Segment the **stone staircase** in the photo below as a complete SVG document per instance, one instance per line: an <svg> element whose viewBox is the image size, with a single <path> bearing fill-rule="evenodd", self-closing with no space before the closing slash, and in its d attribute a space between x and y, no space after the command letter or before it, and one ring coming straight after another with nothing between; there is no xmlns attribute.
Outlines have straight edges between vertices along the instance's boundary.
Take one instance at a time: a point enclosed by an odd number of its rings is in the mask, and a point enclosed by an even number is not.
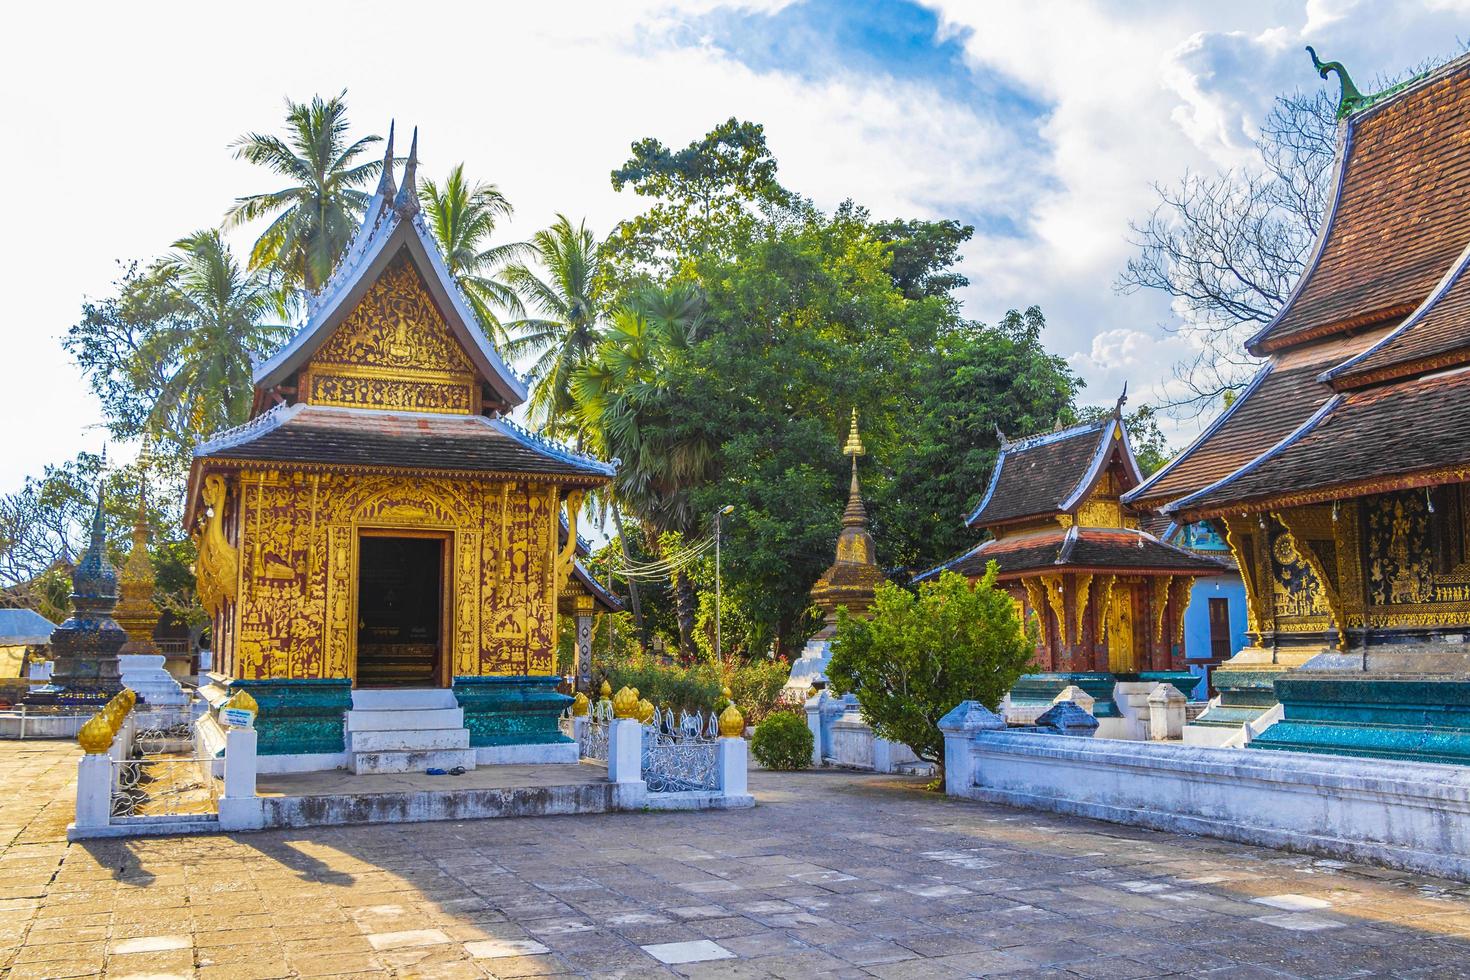
<svg viewBox="0 0 1470 980"><path fill-rule="evenodd" d="M359 689L352 692L353 708L346 713L347 740L354 774L422 772L430 768L450 769L461 766L468 771L475 768L475 751L470 747L468 730L464 727L463 714L451 690L440 688L422 689Z"/></svg>

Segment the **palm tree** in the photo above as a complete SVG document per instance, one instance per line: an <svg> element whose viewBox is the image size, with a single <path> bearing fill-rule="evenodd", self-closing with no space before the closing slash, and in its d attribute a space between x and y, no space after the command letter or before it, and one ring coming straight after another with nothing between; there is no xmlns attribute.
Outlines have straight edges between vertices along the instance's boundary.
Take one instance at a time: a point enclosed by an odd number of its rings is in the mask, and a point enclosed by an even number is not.
<svg viewBox="0 0 1470 980"><path fill-rule="evenodd" d="M560 213L551 228L535 233L529 248L548 275L543 279L522 262L505 269L505 279L539 316L516 320L504 326L518 335L507 344L507 352L514 358L530 357L529 378L533 388L528 406L532 421L553 434L575 433L580 444L582 437L572 419L574 404L570 389L572 376L589 358L600 340L602 285L600 249L593 234L582 221L575 227Z"/></svg>
<svg viewBox="0 0 1470 980"><path fill-rule="evenodd" d="M347 145L346 90L328 100L315 95L309 104L288 101L287 134L284 138L251 132L234 142L235 156L265 167L291 183L280 190L238 198L225 219L230 227L271 216L275 217L255 242L250 259L251 269L269 269L274 281L286 290L301 288L314 292L325 283L354 234L371 195L360 189L378 176L384 162L378 159L356 162L379 137L369 136Z"/></svg>
<svg viewBox="0 0 1470 980"><path fill-rule="evenodd" d="M487 244L494 234L498 220L510 218L514 209L495 184L470 184L464 179L462 162L451 170L442 186L426 179L419 194L423 212L444 256L447 268L491 339L503 344L508 338L495 309L523 317L525 310L516 291L502 279L507 265L530 251L526 243Z"/></svg>
<svg viewBox="0 0 1470 980"><path fill-rule="evenodd" d="M704 326L703 297L691 286L675 286L662 289L648 288L636 293L630 305L617 311L592 356L572 374L569 385L575 422L593 448L604 457L622 460L612 486L616 501L613 511L620 539L624 541L619 508L624 505L645 525L647 541L656 541L662 532L692 533L699 525L688 492L708 477L716 459L716 446L706 435L683 424L683 408L674 402L674 381L680 370L682 352L700 336ZM682 651L691 652L695 615L693 591L683 572L677 572L674 585Z"/></svg>
<svg viewBox="0 0 1470 980"><path fill-rule="evenodd" d="M157 393L145 430L183 446L245 420L253 398L252 358L266 354L288 335L288 327L261 322L276 304L271 284L263 274L242 268L216 229L207 229L173 243L174 252L157 261L137 285L137 300L164 312L164 327L152 335L140 358L158 369Z"/></svg>

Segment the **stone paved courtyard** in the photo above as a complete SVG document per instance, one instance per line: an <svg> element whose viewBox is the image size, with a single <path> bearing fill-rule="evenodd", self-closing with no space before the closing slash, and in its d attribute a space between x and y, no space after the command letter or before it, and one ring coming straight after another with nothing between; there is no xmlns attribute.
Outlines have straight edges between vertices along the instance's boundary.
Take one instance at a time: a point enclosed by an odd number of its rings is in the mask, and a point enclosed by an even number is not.
<svg viewBox="0 0 1470 980"><path fill-rule="evenodd" d="M76 750L73 743L0 741L0 950L0 974L14 979L94 976L262 978L295 976L510 977L532 976L857 977L1470 977L1470 886L1260 849L946 800L910 780L832 772L790 775L752 773L757 809L724 813L623 814L66 844Z"/></svg>

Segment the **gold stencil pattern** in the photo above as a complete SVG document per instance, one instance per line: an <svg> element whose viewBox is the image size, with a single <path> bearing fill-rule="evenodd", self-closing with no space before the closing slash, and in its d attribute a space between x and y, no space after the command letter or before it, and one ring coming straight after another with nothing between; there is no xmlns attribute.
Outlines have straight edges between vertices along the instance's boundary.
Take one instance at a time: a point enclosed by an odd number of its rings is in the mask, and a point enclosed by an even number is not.
<svg viewBox="0 0 1470 980"><path fill-rule="evenodd" d="M356 588L359 538L363 530L443 535L449 552L449 662L455 675L548 674L554 666L559 510L557 488L539 484L261 470L241 474L240 552L249 556L237 605L238 643L233 675L242 678L327 678L352 676L356 641Z"/></svg>
<svg viewBox="0 0 1470 980"><path fill-rule="evenodd" d="M343 322L321 346L303 372L302 398L310 403L346 407L365 407L462 414L475 411L475 372L467 356L436 307L416 269L404 255L393 261Z"/></svg>

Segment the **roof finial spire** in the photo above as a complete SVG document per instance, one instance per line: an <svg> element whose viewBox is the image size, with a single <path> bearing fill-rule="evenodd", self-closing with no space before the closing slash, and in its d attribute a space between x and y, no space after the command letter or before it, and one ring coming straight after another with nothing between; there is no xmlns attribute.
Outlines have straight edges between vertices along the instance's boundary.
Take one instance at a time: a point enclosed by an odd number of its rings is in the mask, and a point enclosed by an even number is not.
<svg viewBox="0 0 1470 980"><path fill-rule="evenodd" d="M864 526L866 521L866 511L862 501L857 472L857 461L859 456L865 455L866 451L859 434L857 408L851 409L851 420L849 433L842 452L852 458L849 497L843 516L843 526Z"/></svg>
<svg viewBox="0 0 1470 980"><path fill-rule="evenodd" d="M851 413L850 429L846 443L843 449L843 453L854 457L866 454L860 437L858 423L858 410L853 406Z"/></svg>
<svg viewBox="0 0 1470 980"><path fill-rule="evenodd" d="M1311 56L1314 68L1322 79L1327 79L1330 72L1337 72L1340 84L1340 96L1337 114L1339 119L1348 115L1368 101L1357 88L1342 63L1337 61L1323 62L1319 59L1313 47L1307 45L1306 50Z"/></svg>
<svg viewBox="0 0 1470 980"><path fill-rule="evenodd" d="M1120 420L1123 418L1123 408L1127 401L1127 381L1125 380L1121 393L1115 405L1113 412L1114 417Z"/></svg>
<svg viewBox="0 0 1470 980"><path fill-rule="evenodd" d="M994 425L994 430L998 441L999 447L1003 449L1006 448L1009 443L1008 438L997 422Z"/></svg>
<svg viewBox="0 0 1470 980"><path fill-rule="evenodd" d="M378 186L374 195L380 197L385 203L392 200L396 192L393 175L394 155L395 121L390 120L390 129L386 142L386 149Z"/></svg>
<svg viewBox="0 0 1470 980"><path fill-rule="evenodd" d="M410 151L405 166L403 181L398 191L394 203L395 210L403 217L410 217L419 211L419 202L416 184L417 152L417 127L414 128Z"/></svg>

